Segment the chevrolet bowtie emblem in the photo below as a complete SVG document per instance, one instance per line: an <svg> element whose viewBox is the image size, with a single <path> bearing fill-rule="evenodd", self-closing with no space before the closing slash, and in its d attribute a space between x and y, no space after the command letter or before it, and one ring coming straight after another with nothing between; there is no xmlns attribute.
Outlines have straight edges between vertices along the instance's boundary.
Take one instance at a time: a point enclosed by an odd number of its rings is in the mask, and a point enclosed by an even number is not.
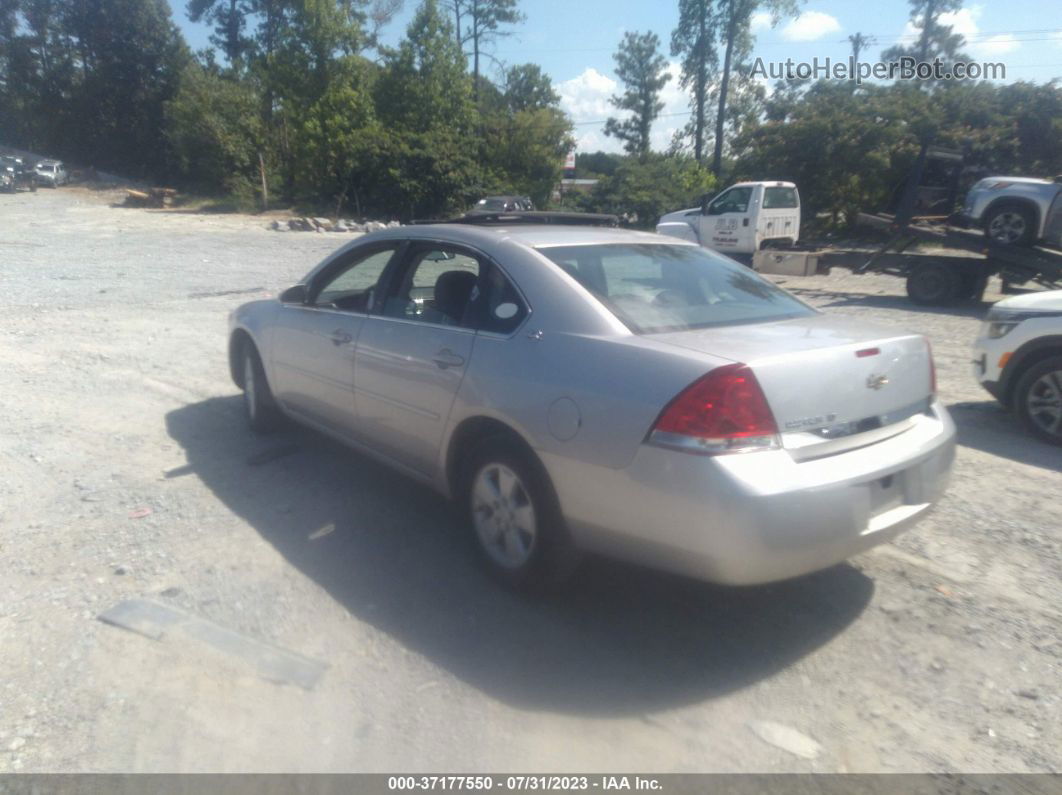
<svg viewBox="0 0 1062 795"><path fill-rule="evenodd" d="M875 390L879 390L890 382L886 375L880 375L872 374L867 377L866 384L867 388Z"/></svg>

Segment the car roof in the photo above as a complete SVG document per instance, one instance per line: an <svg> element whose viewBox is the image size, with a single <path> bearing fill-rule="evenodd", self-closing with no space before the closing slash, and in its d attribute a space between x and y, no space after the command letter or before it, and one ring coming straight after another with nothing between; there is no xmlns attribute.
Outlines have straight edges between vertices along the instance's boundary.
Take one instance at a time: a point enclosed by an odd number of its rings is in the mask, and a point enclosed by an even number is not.
<svg viewBox="0 0 1062 795"><path fill-rule="evenodd" d="M489 244L509 240L533 248L548 246L560 246L620 243L667 244L693 246L691 242L650 232L603 226L556 224L506 224L488 225L448 223L398 227L388 230L388 237L406 237L439 238L472 244Z"/></svg>
<svg viewBox="0 0 1062 795"><path fill-rule="evenodd" d="M735 183L729 187L750 186L784 187L790 188L794 188L797 186L793 182L774 180L770 180L768 181L748 181Z"/></svg>

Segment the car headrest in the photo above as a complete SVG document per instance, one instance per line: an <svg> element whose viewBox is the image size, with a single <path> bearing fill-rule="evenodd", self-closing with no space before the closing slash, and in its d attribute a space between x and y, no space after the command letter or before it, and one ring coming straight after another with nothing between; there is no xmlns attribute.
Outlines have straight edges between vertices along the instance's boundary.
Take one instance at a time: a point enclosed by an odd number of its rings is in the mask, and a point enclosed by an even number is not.
<svg viewBox="0 0 1062 795"><path fill-rule="evenodd" d="M460 322L463 313L466 307L472 292L478 281L477 275L473 272L462 270L451 270L443 273L438 277L435 284L433 305L436 310L446 315L456 323Z"/></svg>

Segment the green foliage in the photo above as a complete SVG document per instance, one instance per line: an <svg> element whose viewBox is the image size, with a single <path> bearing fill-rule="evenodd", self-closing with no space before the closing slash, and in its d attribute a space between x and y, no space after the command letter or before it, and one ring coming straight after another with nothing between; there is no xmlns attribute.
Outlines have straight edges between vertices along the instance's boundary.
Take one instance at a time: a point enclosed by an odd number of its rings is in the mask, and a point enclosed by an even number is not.
<svg viewBox="0 0 1062 795"><path fill-rule="evenodd" d="M5 0L0 15L0 100L4 112L0 116L0 136L11 145L48 150L64 157L132 176L148 176L166 173L170 165L169 153L161 146L165 103L175 94L181 70L190 56L170 16L167 0Z"/></svg>
<svg viewBox="0 0 1062 795"><path fill-rule="evenodd" d="M697 204L702 195L712 191L716 185L715 177L701 164L692 157L651 154L642 159L632 157L624 159L612 176L604 178L597 184L590 195L577 200L581 209L626 216L631 224L643 228L653 228L662 214Z"/></svg>
<svg viewBox="0 0 1062 795"><path fill-rule="evenodd" d="M612 105L622 111L627 111L631 114L627 119L608 118L604 130L605 134L620 139L628 153L645 158L650 150L650 128L665 104L659 98L660 92L671 76L666 72L667 61L659 51L660 41L656 34L649 32L642 34L627 32L614 56L617 75L625 87L624 92L609 99Z"/></svg>
<svg viewBox="0 0 1062 795"><path fill-rule="evenodd" d="M453 14L455 25L454 33L456 41L463 50L467 46L471 51L474 96L479 100L481 75L480 63L486 47L501 37L509 35L505 26L521 23L526 18L518 9L518 0L449 0L446 4L447 11Z"/></svg>
<svg viewBox="0 0 1062 795"><path fill-rule="evenodd" d="M561 99L554 90L550 79L537 64L527 63L506 69L504 83L504 100L509 109L516 112L557 105Z"/></svg>
<svg viewBox="0 0 1062 795"><path fill-rule="evenodd" d="M942 14L958 11L963 5L963 0L908 0L911 8L910 19L913 27L919 31L918 38L908 46L898 45L889 48L882 53L882 59L887 61L910 55L923 63L938 58L944 63L949 64L964 57L960 51L965 39L959 34L954 33L950 26L942 25L938 20Z"/></svg>
<svg viewBox="0 0 1062 795"><path fill-rule="evenodd" d="M597 176L612 176L623 160L622 156L608 152L599 151L591 153L576 153L576 174L582 178L591 178Z"/></svg>
<svg viewBox="0 0 1062 795"><path fill-rule="evenodd" d="M679 0L679 22L671 37L671 55L682 57L681 86L690 92L690 105L692 116L687 134L692 139L695 159L699 160L703 158L709 111L709 88L718 66L718 59L714 40L713 7L711 0Z"/></svg>
<svg viewBox="0 0 1062 795"><path fill-rule="evenodd" d="M177 95L166 105L166 137L174 153L177 168L189 185L204 193L252 193L259 171L258 156L264 145L264 130L259 113L261 99L253 83L227 77L193 63L183 71Z"/></svg>
<svg viewBox="0 0 1062 795"><path fill-rule="evenodd" d="M374 90L376 112L390 139L382 144L388 160L385 170L389 182L388 195L377 198L387 202L388 208L402 218L431 217L469 204L474 196L473 186L481 180L474 135L479 120L471 96L471 82L468 77L465 60L448 21L441 16L434 0L425 0L409 26L406 38L396 50L386 52L384 66Z"/></svg>
<svg viewBox="0 0 1062 795"><path fill-rule="evenodd" d="M746 130L735 142L735 179L792 179L801 190L805 223L824 213L833 224L853 223L857 212L884 208L907 174L923 140L955 148L965 153L967 184L986 174L1050 175L1062 171L1062 88L1056 83L1038 86L1022 82L998 87L989 83L955 84L929 94L912 85L866 86L854 92L846 85L822 81L808 86L782 86L771 95L764 122Z"/></svg>

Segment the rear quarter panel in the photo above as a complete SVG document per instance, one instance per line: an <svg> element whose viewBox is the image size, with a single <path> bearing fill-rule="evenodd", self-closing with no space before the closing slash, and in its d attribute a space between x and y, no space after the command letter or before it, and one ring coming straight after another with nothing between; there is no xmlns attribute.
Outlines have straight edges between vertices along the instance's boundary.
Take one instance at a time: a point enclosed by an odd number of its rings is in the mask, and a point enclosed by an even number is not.
<svg viewBox="0 0 1062 795"><path fill-rule="evenodd" d="M603 337L579 334L544 332L540 340L530 339L525 332L509 339L480 335L476 340L471 367L463 382L451 416L451 430L468 417L486 416L501 420L514 428L537 450L616 469L628 466L660 412L679 392L703 374L729 360L658 346L637 337ZM571 403L555 408L551 421L551 408L566 398L578 409L578 423L573 429L570 424Z"/></svg>

